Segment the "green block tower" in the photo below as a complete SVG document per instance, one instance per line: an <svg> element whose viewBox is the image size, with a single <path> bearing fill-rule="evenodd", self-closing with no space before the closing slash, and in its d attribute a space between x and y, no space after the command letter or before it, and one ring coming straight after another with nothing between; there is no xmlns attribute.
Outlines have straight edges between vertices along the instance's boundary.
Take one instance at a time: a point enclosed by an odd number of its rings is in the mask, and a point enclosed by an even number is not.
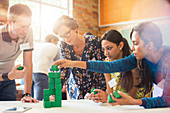
<svg viewBox="0 0 170 113"><path fill-rule="evenodd" d="M62 105L62 90L61 77L61 73L59 72L58 65L52 65L51 70L52 71L48 73L49 81L49 89L44 89L43 94L44 98L43 102L44 100L43 104L44 102L44 108L59 107L63 106ZM55 95L55 101L50 101L49 99L50 95Z"/></svg>

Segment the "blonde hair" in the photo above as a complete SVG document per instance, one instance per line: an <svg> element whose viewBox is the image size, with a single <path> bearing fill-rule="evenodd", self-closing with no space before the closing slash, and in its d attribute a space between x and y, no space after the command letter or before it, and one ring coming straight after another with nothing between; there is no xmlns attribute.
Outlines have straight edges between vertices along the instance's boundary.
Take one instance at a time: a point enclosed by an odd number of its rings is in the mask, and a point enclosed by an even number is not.
<svg viewBox="0 0 170 113"><path fill-rule="evenodd" d="M53 30L53 31L57 36L58 32L58 31L62 25L64 25L68 27L73 30L74 30L79 27L77 23L77 21L72 18L71 18L68 16L64 15L62 16L58 19L57 20L54 25Z"/></svg>
<svg viewBox="0 0 170 113"><path fill-rule="evenodd" d="M26 17L31 18L32 14L32 12L28 6L23 4L16 4L12 6L9 8L8 14L8 18L12 21L16 21L16 18L21 15L24 15Z"/></svg>

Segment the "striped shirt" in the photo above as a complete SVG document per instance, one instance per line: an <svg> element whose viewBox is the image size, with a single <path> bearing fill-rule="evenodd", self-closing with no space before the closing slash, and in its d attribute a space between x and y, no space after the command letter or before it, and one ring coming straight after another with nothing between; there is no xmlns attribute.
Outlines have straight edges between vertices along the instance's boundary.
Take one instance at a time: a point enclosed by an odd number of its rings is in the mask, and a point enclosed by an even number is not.
<svg viewBox="0 0 170 113"><path fill-rule="evenodd" d="M170 106L170 87L167 86L170 86L170 59L169 61L170 55L170 49L165 48L165 49L162 56L156 65L152 63L146 59L144 59L149 66L152 70L153 74L154 83L157 84L163 79L165 79L164 87L163 89L163 93L161 97L147 98L143 98L142 101L142 106L144 106L146 108L152 108L165 107ZM86 62L87 66L87 70L92 71L98 72L101 73L105 73L120 72L129 71L135 68L136 68L137 64L137 60L134 56L133 54L129 56L122 59L116 60L117 61L107 62L96 61L98 62L90 61L88 61Z"/></svg>

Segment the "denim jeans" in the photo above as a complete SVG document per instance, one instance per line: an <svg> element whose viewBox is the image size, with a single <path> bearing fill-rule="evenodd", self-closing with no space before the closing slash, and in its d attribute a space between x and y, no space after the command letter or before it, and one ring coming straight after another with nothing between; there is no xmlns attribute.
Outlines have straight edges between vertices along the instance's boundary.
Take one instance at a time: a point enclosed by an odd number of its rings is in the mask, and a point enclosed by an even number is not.
<svg viewBox="0 0 170 113"><path fill-rule="evenodd" d="M16 85L15 80L11 80L7 81L0 81L0 101L16 101L16 94L17 96Z"/></svg>
<svg viewBox="0 0 170 113"><path fill-rule="evenodd" d="M32 89L31 91L32 93L32 97L33 97L38 100L42 100L43 98L43 91L44 89L48 89L49 87L48 80L48 76L46 74L42 73L33 73Z"/></svg>

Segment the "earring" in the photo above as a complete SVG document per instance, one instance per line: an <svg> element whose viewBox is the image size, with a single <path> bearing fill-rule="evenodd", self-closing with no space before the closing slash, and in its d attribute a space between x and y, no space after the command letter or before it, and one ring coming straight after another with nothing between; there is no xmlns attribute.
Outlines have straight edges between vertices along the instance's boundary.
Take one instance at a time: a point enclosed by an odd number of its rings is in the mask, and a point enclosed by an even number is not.
<svg viewBox="0 0 170 113"><path fill-rule="evenodd" d="M119 49L122 50L122 48Z"/></svg>

